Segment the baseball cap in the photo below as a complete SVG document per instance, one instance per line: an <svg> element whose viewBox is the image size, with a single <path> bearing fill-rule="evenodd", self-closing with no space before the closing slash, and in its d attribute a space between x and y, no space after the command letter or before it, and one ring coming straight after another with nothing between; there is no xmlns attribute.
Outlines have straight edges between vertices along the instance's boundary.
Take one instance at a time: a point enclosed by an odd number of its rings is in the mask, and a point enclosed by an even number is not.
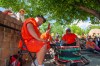
<svg viewBox="0 0 100 66"><path fill-rule="evenodd" d="M71 29L70 28L66 28L66 31L71 32Z"/></svg>

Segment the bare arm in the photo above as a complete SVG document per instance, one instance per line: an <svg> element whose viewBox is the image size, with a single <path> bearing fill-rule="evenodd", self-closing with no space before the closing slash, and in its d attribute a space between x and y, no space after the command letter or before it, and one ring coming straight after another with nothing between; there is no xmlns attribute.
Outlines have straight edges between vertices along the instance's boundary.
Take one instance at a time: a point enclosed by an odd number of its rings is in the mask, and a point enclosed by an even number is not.
<svg viewBox="0 0 100 66"><path fill-rule="evenodd" d="M32 24L30 23L28 23L27 26L28 31L30 34L32 36L36 39L40 41L45 41L41 39L40 39L36 33Z"/></svg>
<svg viewBox="0 0 100 66"><path fill-rule="evenodd" d="M76 41L76 45L79 46L80 46L79 38L77 36Z"/></svg>

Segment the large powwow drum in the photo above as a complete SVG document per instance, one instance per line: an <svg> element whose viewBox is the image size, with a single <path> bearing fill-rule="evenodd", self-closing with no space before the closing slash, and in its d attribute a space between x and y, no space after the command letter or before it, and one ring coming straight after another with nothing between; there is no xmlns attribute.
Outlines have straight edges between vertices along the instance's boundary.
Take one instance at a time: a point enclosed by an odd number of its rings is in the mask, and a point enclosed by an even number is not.
<svg viewBox="0 0 100 66"><path fill-rule="evenodd" d="M58 49L59 55L58 53L58 58L62 60L69 60L67 61L76 60L80 60L81 58L81 56L79 54L80 49L79 46L60 46Z"/></svg>

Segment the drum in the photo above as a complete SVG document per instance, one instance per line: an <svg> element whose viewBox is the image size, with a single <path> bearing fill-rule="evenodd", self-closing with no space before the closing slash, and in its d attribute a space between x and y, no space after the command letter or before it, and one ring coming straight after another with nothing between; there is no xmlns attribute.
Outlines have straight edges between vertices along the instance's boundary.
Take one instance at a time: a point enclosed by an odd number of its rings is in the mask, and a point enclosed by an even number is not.
<svg viewBox="0 0 100 66"><path fill-rule="evenodd" d="M62 60L69 60L67 61L76 60L80 60L81 58L81 56L79 54L80 49L79 46L60 46L58 49L59 55L58 53L58 58Z"/></svg>

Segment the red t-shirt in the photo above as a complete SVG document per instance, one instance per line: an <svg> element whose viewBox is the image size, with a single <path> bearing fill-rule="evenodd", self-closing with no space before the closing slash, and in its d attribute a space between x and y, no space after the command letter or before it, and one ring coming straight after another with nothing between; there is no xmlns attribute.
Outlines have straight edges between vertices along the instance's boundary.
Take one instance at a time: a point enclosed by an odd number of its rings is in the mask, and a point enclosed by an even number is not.
<svg viewBox="0 0 100 66"><path fill-rule="evenodd" d="M77 36L73 33L67 33L62 37L62 41L63 39L67 44L71 44L75 42L76 42L76 40Z"/></svg>

